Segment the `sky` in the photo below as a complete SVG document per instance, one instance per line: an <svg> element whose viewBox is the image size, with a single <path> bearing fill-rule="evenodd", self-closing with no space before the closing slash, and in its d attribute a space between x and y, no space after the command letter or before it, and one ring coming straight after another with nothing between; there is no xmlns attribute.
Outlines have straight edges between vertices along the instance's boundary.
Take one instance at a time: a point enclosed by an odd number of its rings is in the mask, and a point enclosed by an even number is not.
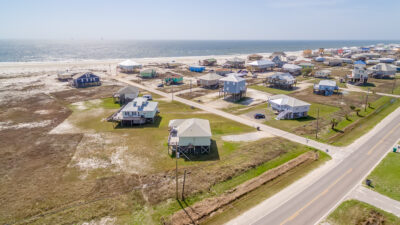
<svg viewBox="0 0 400 225"><path fill-rule="evenodd" d="M0 0L0 39L87 39L92 40L109 39L113 40L126 39L151 40L400 40L400 0L394 0L273 0L196 0L112 0L5 0Z"/></svg>

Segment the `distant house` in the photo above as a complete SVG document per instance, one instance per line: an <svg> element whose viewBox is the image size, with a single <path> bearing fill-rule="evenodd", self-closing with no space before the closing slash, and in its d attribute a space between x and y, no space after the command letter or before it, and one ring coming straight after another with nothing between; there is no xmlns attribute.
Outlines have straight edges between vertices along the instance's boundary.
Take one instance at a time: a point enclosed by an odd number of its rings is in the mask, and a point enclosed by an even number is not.
<svg viewBox="0 0 400 225"><path fill-rule="evenodd" d="M395 59L391 58L379 58L380 63L391 63L395 62Z"/></svg>
<svg viewBox="0 0 400 225"><path fill-rule="evenodd" d="M294 119L298 118L307 117L308 116L308 112L311 104L286 95L275 95L271 97L270 97L268 101L268 102L272 109L278 112L278 114L276 118L277 120L284 119Z"/></svg>
<svg viewBox="0 0 400 225"><path fill-rule="evenodd" d="M317 62L324 62L325 60L325 58L323 57L316 57L314 60Z"/></svg>
<svg viewBox="0 0 400 225"><path fill-rule="evenodd" d="M231 68L244 68L245 64L245 60L241 58L238 57L234 57L234 58L227 60L224 66L224 67Z"/></svg>
<svg viewBox="0 0 400 225"><path fill-rule="evenodd" d="M210 58L202 60L201 65L206 66L213 66L217 64L217 60L213 58Z"/></svg>
<svg viewBox="0 0 400 225"><path fill-rule="evenodd" d="M295 61L297 58L297 56L291 55L289 56L288 56L285 58L289 61Z"/></svg>
<svg viewBox="0 0 400 225"><path fill-rule="evenodd" d="M277 72L267 78L267 82L270 86L275 87L288 89L292 89L293 87L296 83L296 79L289 73L287 73Z"/></svg>
<svg viewBox="0 0 400 225"><path fill-rule="evenodd" d="M253 61L260 60L264 57L263 56L258 54L252 54L247 57L249 61Z"/></svg>
<svg viewBox="0 0 400 225"><path fill-rule="evenodd" d="M281 51L277 51L279 52L273 52L270 57L271 58L275 57L276 56L282 57L286 57L286 53Z"/></svg>
<svg viewBox="0 0 400 225"><path fill-rule="evenodd" d="M202 76L198 77L197 83L199 84L197 85L207 88L216 88L219 86L220 82L220 80L224 77L215 73L209 73Z"/></svg>
<svg viewBox="0 0 400 225"><path fill-rule="evenodd" d="M119 68L121 72L130 73L134 72L138 69L141 69L142 67L142 65L138 63L131 60L126 60L118 64L118 68Z"/></svg>
<svg viewBox="0 0 400 225"><path fill-rule="evenodd" d="M274 56L271 61L274 62L276 67L280 68L286 63L283 59L282 56L277 56L279 55L275 56Z"/></svg>
<svg viewBox="0 0 400 225"><path fill-rule="evenodd" d="M331 70L325 69L321 70L316 71L314 77L323 78L329 78L331 74Z"/></svg>
<svg viewBox="0 0 400 225"><path fill-rule="evenodd" d="M326 95L324 96L329 96L333 94L334 92L339 90L339 88L336 83L335 81L331 80L321 80L318 84L314 84L314 93L321 94Z"/></svg>
<svg viewBox="0 0 400 225"><path fill-rule="evenodd" d="M307 50L303 50L303 56L307 58L311 57L312 55L312 50L310 49L305 49Z"/></svg>
<svg viewBox="0 0 400 225"><path fill-rule="evenodd" d="M272 70L275 65L275 63L271 61L267 60L259 60L248 63L248 65L251 71L263 72L264 71L268 70Z"/></svg>
<svg viewBox="0 0 400 225"><path fill-rule="evenodd" d="M327 58L324 62L325 65L332 66L341 66L342 64L342 60L338 58Z"/></svg>
<svg viewBox="0 0 400 225"><path fill-rule="evenodd" d="M59 81L68 81L72 79L75 74L76 76L77 72L65 71L66 72L61 72L57 74L57 77Z"/></svg>
<svg viewBox="0 0 400 225"><path fill-rule="evenodd" d="M214 71L219 75L224 76L226 76L228 74L232 73L232 70L227 68L219 68Z"/></svg>
<svg viewBox="0 0 400 225"><path fill-rule="evenodd" d="M340 58L340 59L342 62L343 63L349 64L353 64L353 60L350 58Z"/></svg>
<svg viewBox="0 0 400 225"><path fill-rule="evenodd" d="M141 70L140 73L140 77L143 78L153 78L157 76L156 70L154 69L144 69L146 70Z"/></svg>
<svg viewBox="0 0 400 225"><path fill-rule="evenodd" d="M378 64L368 68L368 72L375 78L385 78L394 77L396 73L397 69L397 67L393 65L384 63L380 63Z"/></svg>
<svg viewBox="0 0 400 225"><path fill-rule="evenodd" d="M129 102L133 100L138 97L139 93L139 89L136 87L131 86L127 86L120 89L116 92L113 95L114 102L116 102L120 104L124 104Z"/></svg>
<svg viewBox="0 0 400 225"><path fill-rule="evenodd" d="M307 62L303 62L298 64L302 69L313 69L314 68L314 64Z"/></svg>
<svg viewBox="0 0 400 225"><path fill-rule="evenodd" d="M284 64L282 67L283 71L291 73L292 75L296 75L301 74L301 69L303 68L299 66L294 64Z"/></svg>
<svg viewBox="0 0 400 225"><path fill-rule="evenodd" d="M165 83L168 85L174 84L178 84L183 82L183 76L178 74L170 73L166 73L165 77L164 78Z"/></svg>
<svg viewBox="0 0 400 225"><path fill-rule="evenodd" d="M204 71L205 71L205 67L203 66L198 66L192 65L194 66L189 66L189 70L192 72L196 72L200 73Z"/></svg>
<svg viewBox="0 0 400 225"><path fill-rule="evenodd" d="M87 72L82 74L77 74L73 76L71 81L70 82L71 86L78 88L88 87L93 86L100 86L101 84L100 77L96 75L91 72Z"/></svg>
<svg viewBox="0 0 400 225"><path fill-rule="evenodd" d="M354 63L354 67L352 73L346 77L352 82L357 82L366 83L368 79L368 72L366 68L366 63L363 61L359 60Z"/></svg>
<svg viewBox="0 0 400 225"><path fill-rule="evenodd" d="M375 59L368 59L370 60L366 60L366 64L369 65L374 65L380 63L380 61Z"/></svg>
<svg viewBox="0 0 400 225"><path fill-rule="evenodd" d="M193 118L191 119L178 119L170 120L168 126L169 130L168 145L168 150L172 152L177 152L185 154L207 154L210 152L211 144L211 137L212 135L210 125L208 120L202 119Z"/></svg>
<svg viewBox="0 0 400 225"><path fill-rule="evenodd" d="M245 96L247 88L246 87L246 80L235 73L230 73L232 74L228 74L228 76L221 79L223 83L223 88L220 92L222 91L225 99L227 97L231 95L234 101L239 100L243 97Z"/></svg>

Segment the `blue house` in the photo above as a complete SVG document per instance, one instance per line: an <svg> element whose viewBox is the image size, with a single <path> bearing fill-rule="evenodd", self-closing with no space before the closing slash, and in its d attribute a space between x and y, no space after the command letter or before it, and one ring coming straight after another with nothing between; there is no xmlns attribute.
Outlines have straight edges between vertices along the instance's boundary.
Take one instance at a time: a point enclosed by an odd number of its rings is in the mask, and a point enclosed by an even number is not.
<svg viewBox="0 0 400 225"><path fill-rule="evenodd" d="M72 77L71 84L73 87L80 88L94 86L100 86L101 84L100 77L96 75L91 72L85 72L87 73L79 74L75 75Z"/></svg>
<svg viewBox="0 0 400 225"><path fill-rule="evenodd" d="M324 96L329 96L333 94L335 90L338 91L339 89L335 81L331 80L322 80L318 83L320 84L314 84L314 93L321 94L326 95Z"/></svg>
<svg viewBox="0 0 400 225"><path fill-rule="evenodd" d="M201 72L205 71L205 67L203 66L191 66L190 65L189 70L193 72L197 72L201 73Z"/></svg>
<svg viewBox="0 0 400 225"><path fill-rule="evenodd" d="M282 61L282 58L278 55L277 55L272 58L272 62L274 62L276 67L281 68L285 63L283 59Z"/></svg>
<svg viewBox="0 0 400 225"><path fill-rule="evenodd" d="M245 96L247 88L246 87L246 80L235 73L230 73L232 74L228 74L228 76L221 79L219 80L223 82L223 88L220 92L222 91L224 95L224 98L231 95L234 101L239 100L243 97Z"/></svg>

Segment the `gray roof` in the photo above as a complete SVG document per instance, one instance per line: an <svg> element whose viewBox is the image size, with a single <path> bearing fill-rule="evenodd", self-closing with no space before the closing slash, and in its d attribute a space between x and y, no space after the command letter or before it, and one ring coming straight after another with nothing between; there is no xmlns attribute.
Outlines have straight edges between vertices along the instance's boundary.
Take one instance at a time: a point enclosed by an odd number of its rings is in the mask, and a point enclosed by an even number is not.
<svg viewBox="0 0 400 225"><path fill-rule="evenodd" d="M282 68L284 69L299 70L301 69L301 67L297 65L293 64L292 64L286 63L288 64L284 64Z"/></svg>
<svg viewBox="0 0 400 225"><path fill-rule="evenodd" d="M319 85L328 86L336 87L337 85L335 81L331 80L321 80L319 83Z"/></svg>
<svg viewBox="0 0 400 225"><path fill-rule="evenodd" d="M209 73L207 74L206 74L202 76L198 77L198 79L205 80L219 80L223 78L223 76L221 76L215 73Z"/></svg>
<svg viewBox="0 0 400 225"><path fill-rule="evenodd" d="M130 94L132 93L137 94L139 93L139 89L136 87L131 86L128 86L124 87L118 90L118 91L115 93L120 95L123 94Z"/></svg>
<svg viewBox="0 0 400 225"><path fill-rule="evenodd" d="M139 97L137 97L132 101L125 105L121 111L119 112L123 112L127 111L132 112L145 111L149 112L157 110L158 102L150 101L149 102L147 98Z"/></svg>
<svg viewBox="0 0 400 225"><path fill-rule="evenodd" d="M275 95L271 97L270 97L269 101L272 101L277 104L282 105L287 105L292 107L301 106L308 106L312 105L308 103L286 95L281 94L279 95Z"/></svg>
<svg viewBox="0 0 400 225"><path fill-rule="evenodd" d="M295 80L295 78L289 73L277 72L267 78L272 79L276 79L285 80L289 82L294 82Z"/></svg>
<svg viewBox="0 0 400 225"><path fill-rule="evenodd" d="M225 77L219 80L223 81L238 82L246 80L244 78L240 77L236 74L234 73L230 73L232 74L228 74L227 77Z"/></svg>
<svg viewBox="0 0 400 225"><path fill-rule="evenodd" d="M384 63L378 63L378 64L373 66L367 69L370 69L368 70L379 71L396 71L397 69L397 67L393 65Z"/></svg>
<svg viewBox="0 0 400 225"><path fill-rule="evenodd" d="M179 119L171 120L169 123L169 127L174 127L177 131L177 136L180 137L210 137L212 136L209 122L210 121L203 119L191 118L193 119Z"/></svg>

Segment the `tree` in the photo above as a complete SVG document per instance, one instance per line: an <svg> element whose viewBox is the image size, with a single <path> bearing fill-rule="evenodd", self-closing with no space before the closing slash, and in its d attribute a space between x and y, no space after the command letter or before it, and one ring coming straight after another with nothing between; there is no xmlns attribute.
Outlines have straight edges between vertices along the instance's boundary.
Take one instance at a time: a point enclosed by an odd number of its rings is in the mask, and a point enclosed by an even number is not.
<svg viewBox="0 0 400 225"><path fill-rule="evenodd" d="M354 105L350 105L350 109L354 111L356 108Z"/></svg>
<svg viewBox="0 0 400 225"><path fill-rule="evenodd" d="M332 129L336 128L334 127L337 126L338 122L338 120L334 118L332 118L331 123L332 127L330 128Z"/></svg>
<svg viewBox="0 0 400 225"><path fill-rule="evenodd" d="M304 68L306 69L302 69L302 75L304 76L308 76L312 71L312 69L310 68Z"/></svg>
<svg viewBox="0 0 400 225"><path fill-rule="evenodd" d="M361 110L360 108L355 108L354 111L356 112L357 116L360 116L359 113Z"/></svg>
<svg viewBox="0 0 400 225"><path fill-rule="evenodd" d="M349 115L346 113L345 115L345 119L349 121L350 121Z"/></svg>

